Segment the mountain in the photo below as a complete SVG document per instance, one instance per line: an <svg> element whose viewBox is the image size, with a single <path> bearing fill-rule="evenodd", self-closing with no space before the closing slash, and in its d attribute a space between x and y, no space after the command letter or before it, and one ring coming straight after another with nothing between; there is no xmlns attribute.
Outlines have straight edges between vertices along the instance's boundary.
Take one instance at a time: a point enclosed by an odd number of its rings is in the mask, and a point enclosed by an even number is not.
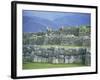
<svg viewBox="0 0 100 80"><path fill-rule="evenodd" d="M86 25L90 25L90 18L89 17L85 15L84 17L84 15L80 15L76 14L77 15L66 16L59 18L55 19L56 22L54 22L60 26L77 26Z"/></svg>
<svg viewBox="0 0 100 80"><path fill-rule="evenodd" d="M23 19L23 31L26 32L36 32L45 31L47 27L52 28L54 30L59 28L63 26L67 26L65 27L70 26L77 26L86 25L90 25L90 16L86 15L83 15L75 14L73 15L68 15L61 17L57 16L59 17L57 17L53 20L51 20L47 18L47 19L42 17L32 16L25 16L24 14Z"/></svg>
<svg viewBox="0 0 100 80"><path fill-rule="evenodd" d="M56 24L49 20L37 17L33 16L31 17L27 16L23 16L23 31L26 32L38 32L42 30L46 30L46 27L49 27L55 29L57 28L57 24Z"/></svg>

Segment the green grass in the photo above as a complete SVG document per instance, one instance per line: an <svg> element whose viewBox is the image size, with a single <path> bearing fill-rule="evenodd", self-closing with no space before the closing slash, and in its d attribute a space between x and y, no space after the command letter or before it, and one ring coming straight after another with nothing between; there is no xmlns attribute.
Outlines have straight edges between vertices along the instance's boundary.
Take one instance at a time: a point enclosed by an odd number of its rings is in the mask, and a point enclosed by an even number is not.
<svg viewBox="0 0 100 80"><path fill-rule="evenodd" d="M56 64L44 63L24 63L23 65L23 69L39 69L52 68L60 68L64 67L62 68L67 67L81 67L86 65L80 64L71 64L73 63L69 64Z"/></svg>

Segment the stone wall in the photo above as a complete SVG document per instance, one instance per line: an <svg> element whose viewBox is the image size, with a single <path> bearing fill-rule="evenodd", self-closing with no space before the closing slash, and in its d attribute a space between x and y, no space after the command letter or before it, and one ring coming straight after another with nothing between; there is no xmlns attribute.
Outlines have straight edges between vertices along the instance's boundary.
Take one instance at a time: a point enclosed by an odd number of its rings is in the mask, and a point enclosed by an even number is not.
<svg viewBox="0 0 100 80"><path fill-rule="evenodd" d="M64 64L71 63L81 63L85 65L90 65L91 63L91 55L87 48L66 48L68 49L64 48L58 48L54 47L46 48L42 48L38 46L34 46L30 45L32 46L23 46L23 61L24 63L29 62L41 62L54 63L58 64L59 63L66 63Z"/></svg>

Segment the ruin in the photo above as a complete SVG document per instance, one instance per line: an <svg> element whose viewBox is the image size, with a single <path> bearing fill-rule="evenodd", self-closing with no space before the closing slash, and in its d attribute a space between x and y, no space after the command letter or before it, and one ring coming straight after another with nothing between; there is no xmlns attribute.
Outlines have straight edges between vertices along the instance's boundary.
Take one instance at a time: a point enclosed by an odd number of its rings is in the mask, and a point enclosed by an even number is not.
<svg viewBox="0 0 100 80"><path fill-rule="evenodd" d="M54 48L54 47L43 49L45 48L41 48L37 46L29 46L31 47L24 46L26 50L26 53L24 50L23 58L24 60L22 61L27 62L42 62L53 63L57 64L58 63L81 63L86 65L90 65L90 59L91 59L90 55L91 55L86 48L70 48L66 49L62 48Z"/></svg>
<svg viewBox="0 0 100 80"><path fill-rule="evenodd" d="M62 64L76 63L80 63L86 65L91 65L91 60L90 43L90 28L86 26L82 29L86 29L82 31L79 27L74 28L76 27L69 27L65 29L62 26L62 28L55 31L54 32L51 28L50 30L48 27L46 32L30 33L24 33L23 36L23 63L32 62L41 62L46 63L59 64L60 62L60 64L64 63ZM45 46L49 46L50 44L50 47L42 47ZM65 46L70 46L68 47L63 47ZM53 45L55 46L52 46ZM78 46L80 47L77 47Z"/></svg>

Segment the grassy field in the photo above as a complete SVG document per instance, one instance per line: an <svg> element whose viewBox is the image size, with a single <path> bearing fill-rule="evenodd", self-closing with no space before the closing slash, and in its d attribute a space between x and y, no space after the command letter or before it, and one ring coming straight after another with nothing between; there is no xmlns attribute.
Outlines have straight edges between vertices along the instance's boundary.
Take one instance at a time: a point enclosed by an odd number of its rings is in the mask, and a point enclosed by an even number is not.
<svg viewBox="0 0 100 80"><path fill-rule="evenodd" d="M44 63L24 63L23 65L23 69L38 69L51 68L56 68L69 67L79 67L84 66L86 65L78 64L71 64L73 63L69 64L56 64Z"/></svg>

